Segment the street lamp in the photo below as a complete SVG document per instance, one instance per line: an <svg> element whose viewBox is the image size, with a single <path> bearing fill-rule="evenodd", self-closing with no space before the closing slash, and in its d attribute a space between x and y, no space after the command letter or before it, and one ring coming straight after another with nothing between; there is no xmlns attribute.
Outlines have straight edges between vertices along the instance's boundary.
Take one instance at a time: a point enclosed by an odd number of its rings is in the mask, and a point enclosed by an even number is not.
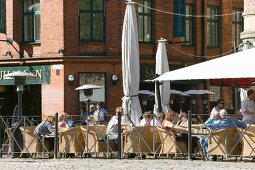
<svg viewBox="0 0 255 170"><path fill-rule="evenodd" d="M24 87L26 84L26 80L35 78L37 76L35 76L30 73L20 71L17 71L10 73L3 76L5 80L6 79L12 79L14 80L14 84L17 86L18 100L18 114L17 116L19 121L19 117L23 115L22 112L23 111L22 108L22 96L24 88Z"/></svg>
<svg viewBox="0 0 255 170"><path fill-rule="evenodd" d="M91 99L90 99L93 94L93 90L95 89L99 89L102 87L94 85L93 85L87 84L89 85L84 85L76 88L75 90L83 91L84 94L86 98L87 106L87 111L85 116L85 120L87 121L86 127L87 125L86 139L86 141L87 153L84 155L90 157L88 145L88 118L90 105Z"/></svg>
<svg viewBox="0 0 255 170"><path fill-rule="evenodd" d="M22 99L23 89L26 84L26 80L29 79L31 79L37 77L29 73L20 71L15 71L17 72L14 72L4 75L4 79L12 79L14 80L14 84L17 86L18 100L18 111L17 115L14 115L13 114L13 119L17 116L17 121L12 120L11 130L12 128L12 137L15 138L11 140L13 141L12 148L12 156L15 157L19 157L23 146L23 141L21 131L19 130L19 126L22 126L18 123L20 123L20 118L22 115Z"/></svg>

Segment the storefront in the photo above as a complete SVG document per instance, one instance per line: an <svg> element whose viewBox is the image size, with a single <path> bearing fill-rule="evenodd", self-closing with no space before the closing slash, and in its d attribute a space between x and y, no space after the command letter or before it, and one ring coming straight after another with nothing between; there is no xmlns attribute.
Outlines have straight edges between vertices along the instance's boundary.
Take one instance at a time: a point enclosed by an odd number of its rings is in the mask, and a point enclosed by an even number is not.
<svg viewBox="0 0 255 170"><path fill-rule="evenodd" d="M5 67L1 67L0 76L0 98L3 98L3 106L1 107L0 114L6 116L12 116L16 105L17 105L18 101L17 102L18 99L15 85L13 80L6 80L2 77L6 74L10 73L14 71L23 71L31 73L36 76L36 78L32 80L27 80L26 83L27 84L24 88L23 97L23 115L30 116L40 116L41 114L42 107L41 106L41 85L44 84L48 84L50 81L50 66L48 65L41 65L37 66L25 66Z"/></svg>

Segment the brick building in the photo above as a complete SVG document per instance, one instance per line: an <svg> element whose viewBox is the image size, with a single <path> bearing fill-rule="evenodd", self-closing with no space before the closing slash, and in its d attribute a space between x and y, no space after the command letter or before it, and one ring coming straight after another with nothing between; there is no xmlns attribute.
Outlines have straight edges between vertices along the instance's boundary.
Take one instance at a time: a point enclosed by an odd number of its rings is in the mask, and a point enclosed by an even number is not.
<svg viewBox="0 0 255 170"><path fill-rule="evenodd" d="M90 0L0 0L2 6L6 7L6 28L0 35L0 40L13 39L13 44L0 41L0 97L4 98L5 103L1 112L7 115L11 115L17 102L15 87L2 78L4 74L16 70L27 70L37 75L37 79L32 81L26 86L23 97L24 105L24 115L32 115L51 114L64 111L71 114L80 114L83 105L84 95L73 89L86 83L93 83L99 85L103 88L95 92L91 100L103 102L109 113L113 113L115 107L121 105L121 98L123 97L121 65L121 48L122 26L125 9L125 1ZM142 81L153 77L155 68L155 57L158 41L162 37L168 40L167 47L170 70L180 68L234 52L235 47L239 45L239 39L242 28L242 20L243 0L174 0L135 0L139 29L141 78L140 89L154 90L154 84L146 83ZM211 86L209 81L192 81L190 82L172 82L172 88L183 91L191 89L202 89L207 88L217 93L209 98L213 101L222 96L227 102L227 108L232 109L232 88ZM181 8L177 9L179 2L187 16L175 20L170 12L175 11L179 13ZM195 98L199 104L194 108L200 113L204 112L201 96ZM178 25L184 37L177 36L175 31L176 21L184 21L183 25ZM112 75L117 75L120 79L116 82L112 82ZM214 17L193 17L210 15ZM183 99L176 98L176 103ZM146 7L162 10L156 11ZM233 13L237 15L220 15ZM210 96L202 96L203 100ZM74 77L74 81L67 80Z"/></svg>

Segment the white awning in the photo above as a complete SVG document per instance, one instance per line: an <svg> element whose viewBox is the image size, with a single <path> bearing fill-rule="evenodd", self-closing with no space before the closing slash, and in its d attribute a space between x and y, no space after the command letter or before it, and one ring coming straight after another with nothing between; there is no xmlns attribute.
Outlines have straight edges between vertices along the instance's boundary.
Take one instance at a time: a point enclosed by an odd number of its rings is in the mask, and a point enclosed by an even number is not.
<svg viewBox="0 0 255 170"><path fill-rule="evenodd" d="M255 48L254 48L252 49L251 49L236 53L225 56L215 59L197 64L179 69L165 73L152 81L158 81L162 82L163 81L186 80L210 79L214 79L237 78L254 78L255 76Z"/></svg>

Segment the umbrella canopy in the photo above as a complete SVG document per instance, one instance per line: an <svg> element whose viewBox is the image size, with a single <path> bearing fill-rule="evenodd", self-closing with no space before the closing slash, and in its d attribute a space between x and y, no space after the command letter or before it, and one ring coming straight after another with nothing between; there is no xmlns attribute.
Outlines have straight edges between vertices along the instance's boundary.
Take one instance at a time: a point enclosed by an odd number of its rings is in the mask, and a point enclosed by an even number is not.
<svg viewBox="0 0 255 170"><path fill-rule="evenodd" d="M198 90L204 94L215 94L215 93L208 90Z"/></svg>
<svg viewBox="0 0 255 170"><path fill-rule="evenodd" d="M182 92L185 94L191 95L200 94L205 94L201 91L197 90L190 90Z"/></svg>
<svg viewBox="0 0 255 170"><path fill-rule="evenodd" d="M172 71L166 73L162 75L155 79L153 80L156 81L166 81L183 80L206 79L216 79L239 78L254 78L255 76L254 66L255 60L255 48L251 49L250 49L236 53L231 54L226 56L215 59L190 66Z"/></svg>
<svg viewBox="0 0 255 170"><path fill-rule="evenodd" d="M183 93L178 94L181 96L191 96L189 94L183 92Z"/></svg>
<svg viewBox="0 0 255 170"><path fill-rule="evenodd" d="M140 73L139 50L138 35L137 22L136 13L134 5L134 2L126 1L126 8L123 25L122 38L122 66L123 86L123 90L124 94L122 106L124 110L124 117L123 121L127 123L130 120L126 117L128 116L134 125L139 124L140 118L142 112L138 96L140 77L139 73Z"/></svg>
<svg viewBox="0 0 255 170"><path fill-rule="evenodd" d="M169 66L168 61L165 44L166 40L162 38L158 41L158 46L156 54L156 67L155 71L157 75L161 75L165 73L165 72L169 72ZM159 90L160 91L159 93L155 84L155 94L160 93L162 107L162 111L164 112L168 112L169 110L170 91L170 82L163 82L160 87ZM155 102L154 113L158 112L157 111L158 105L158 97L159 96L155 95Z"/></svg>
<svg viewBox="0 0 255 170"><path fill-rule="evenodd" d="M152 92L148 90L139 90L138 94L139 92L139 94L150 95L154 95L152 96L156 95Z"/></svg>
<svg viewBox="0 0 255 170"><path fill-rule="evenodd" d="M170 92L170 94L179 94L184 93L182 91L178 91L178 90L171 89Z"/></svg>

